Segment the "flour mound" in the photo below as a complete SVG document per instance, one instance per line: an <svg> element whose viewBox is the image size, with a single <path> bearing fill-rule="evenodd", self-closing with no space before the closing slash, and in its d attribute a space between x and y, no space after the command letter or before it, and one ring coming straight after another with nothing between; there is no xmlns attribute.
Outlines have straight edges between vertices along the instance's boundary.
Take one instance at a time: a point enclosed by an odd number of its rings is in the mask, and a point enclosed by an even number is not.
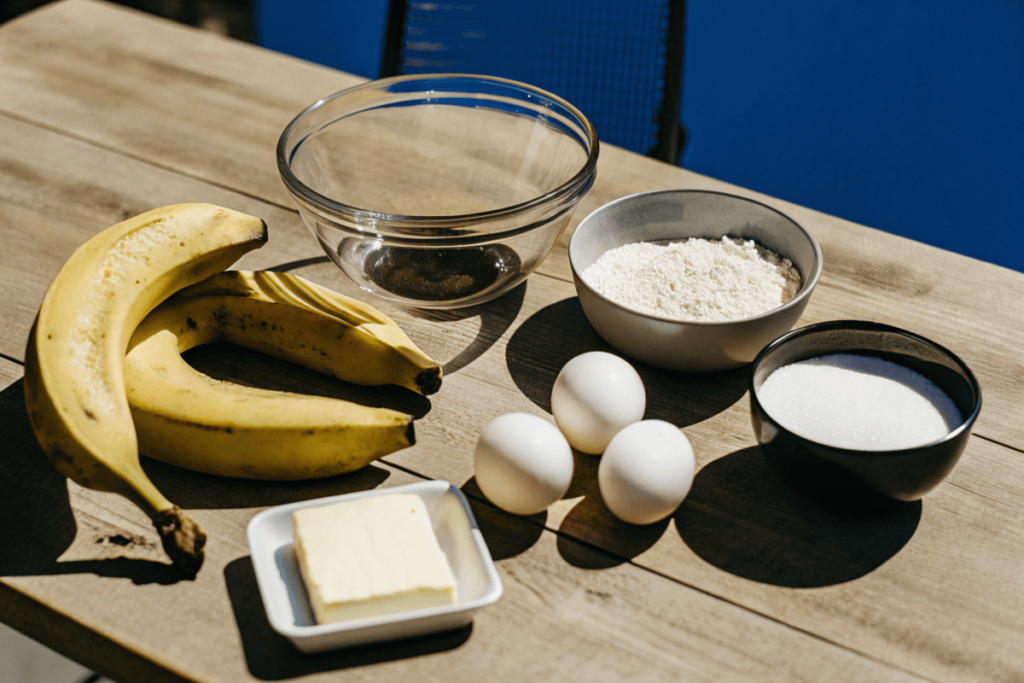
<svg viewBox="0 0 1024 683"><path fill-rule="evenodd" d="M778 307L793 298L801 287L801 276L791 262L751 241L725 237L721 240L690 239L665 245L641 242L622 246L607 252L581 274L583 279L598 292L617 303L642 313L689 321L712 322L742 319L758 315Z"/></svg>

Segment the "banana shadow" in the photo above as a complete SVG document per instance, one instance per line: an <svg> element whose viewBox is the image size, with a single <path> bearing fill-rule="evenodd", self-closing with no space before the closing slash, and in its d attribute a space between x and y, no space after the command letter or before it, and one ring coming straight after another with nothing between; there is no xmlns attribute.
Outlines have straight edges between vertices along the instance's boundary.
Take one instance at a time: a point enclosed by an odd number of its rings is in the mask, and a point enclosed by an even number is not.
<svg viewBox="0 0 1024 683"><path fill-rule="evenodd" d="M603 351L623 356L598 335L587 320L577 296L550 305L534 314L520 325L510 339L506 353L506 363L513 380L521 391L538 406L550 413L550 394L558 373L567 362L576 356L589 351ZM716 373L687 373L662 370L626 357L637 371L645 386L647 397L646 419L660 419L684 427L703 421L727 409L743 397L747 389L748 368Z"/></svg>
<svg viewBox="0 0 1024 683"><path fill-rule="evenodd" d="M704 466L697 474L688 497L674 515L676 527L683 541L706 562L737 576L767 584L793 588L823 587L849 582L872 572L898 553L911 539L922 516L922 502L904 503L893 501L861 508L843 501L815 499L793 488L770 467L757 446L728 454Z"/></svg>
<svg viewBox="0 0 1024 683"><path fill-rule="evenodd" d="M267 618L259 591L251 558L247 556L230 562L224 569L225 581L241 638L245 658L250 673L260 680L281 680L430 655L457 649L467 642L472 632L472 624L453 630L425 636L309 655L301 653L286 639L273 630Z"/></svg>
<svg viewBox="0 0 1024 683"><path fill-rule="evenodd" d="M371 464L349 473L326 478L295 481L270 481L223 477L191 471L145 457L142 460L143 469L157 488L173 502L185 509L224 509L272 506L374 489L381 485L390 475L389 470Z"/></svg>
<svg viewBox="0 0 1024 683"><path fill-rule="evenodd" d="M57 575L91 573L101 577L129 579L136 584L172 584L186 579L172 565L144 560L120 558L89 561L58 562L59 557L72 545L76 535L76 523L70 502L67 479L56 471L37 444L26 413L22 379L0 391L0 443L4 444L0 465L0 549L0 576ZM122 544L132 541L116 535L96 542Z"/></svg>
<svg viewBox="0 0 1024 683"><path fill-rule="evenodd" d="M348 401L375 408L389 408L410 414L416 419L424 417L432 407L428 399L410 390L395 386L360 386L323 375L292 363L232 344L213 343L196 347L183 354L183 358L195 369L215 379L264 389L320 396Z"/></svg>

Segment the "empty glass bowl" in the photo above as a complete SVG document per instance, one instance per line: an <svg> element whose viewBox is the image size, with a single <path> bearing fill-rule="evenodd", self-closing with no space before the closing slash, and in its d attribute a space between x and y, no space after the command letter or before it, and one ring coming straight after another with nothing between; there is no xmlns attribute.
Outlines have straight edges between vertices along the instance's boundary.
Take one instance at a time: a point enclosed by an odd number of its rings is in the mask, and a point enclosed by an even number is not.
<svg viewBox="0 0 1024 683"><path fill-rule="evenodd" d="M425 75L384 79L348 89L316 102L288 124L276 149L280 174L298 204L301 217L330 258L360 286L387 300L423 308L455 308L481 303L499 296L523 281L544 259L567 224L577 203L594 183L599 144L593 127L577 109L558 97L522 83L491 77L459 75Z"/></svg>

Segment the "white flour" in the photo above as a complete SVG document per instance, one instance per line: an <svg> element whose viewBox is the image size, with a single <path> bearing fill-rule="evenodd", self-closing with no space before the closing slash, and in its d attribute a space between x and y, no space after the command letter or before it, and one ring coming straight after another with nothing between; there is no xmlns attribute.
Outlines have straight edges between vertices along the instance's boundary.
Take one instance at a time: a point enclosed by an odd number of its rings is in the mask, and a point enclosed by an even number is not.
<svg viewBox="0 0 1024 683"><path fill-rule="evenodd" d="M608 251L582 273L583 279L601 294L617 303L643 313L676 319L707 322L742 319L772 310L793 298L801 286L800 274L790 261L752 242L727 237L721 240L690 239L665 246L644 242L625 245Z"/></svg>

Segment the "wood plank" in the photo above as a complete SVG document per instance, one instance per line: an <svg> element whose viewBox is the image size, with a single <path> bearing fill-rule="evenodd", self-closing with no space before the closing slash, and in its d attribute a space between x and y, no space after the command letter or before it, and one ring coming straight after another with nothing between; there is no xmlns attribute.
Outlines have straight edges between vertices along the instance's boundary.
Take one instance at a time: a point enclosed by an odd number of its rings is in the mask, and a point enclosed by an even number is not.
<svg viewBox="0 0 1024 683"><path fill-rule="evenodd" d="M274 151L279 133L293 116L318 98L357 83L359 79L224 38L184 28L125 9L84 0L67 0L0 27L0 109L124 154L288 208L293 206L277 175ZM580 219L604 203L633 192L672 188L706 189L732 192L758 199L792 216L819 239L826 259L823 279L802 322L849 318L870 319L902 326L939 342L963 357L979 377L986 400L978 432L1013 448L1024 448L1024 428L1013 407L1024 403L1024 385L1014 379L1024 372L1024 301L1018 296L1024 275L831 217L605 145L602 149L597 183L580 204L562 244ZM542 271L571 279L558 249Z"/></svg>
<svg viewBox="0 0 1024 683"><path fill-rule="evenodd" d="M920 679L634 566L475 500L474 514L497 561L504 586L503 599L478 615L471 627L394 644L383 644L313 657L303 656L270 629L263 611L244 535L249 518L268 505L421 480L383 464L324 481L293 484L242 482L197 475L147 460L144 464L156 483L182 504L210 534L206 566L195 581L181 581L156 550L156 536L143 515L117 496L85 490L57 476L36 445L22 408L21 367L0 358L0 436L6 445L0 488L6 504L0 509L0 541L5 549L0 566L0 615L76 660L120 680L243 681L293 679L305 681L348 680L474 681L479 679L560 681L569 676L595 680L790 680L830 670L835 681Z"/></svg>
<svg viewBox="0 0 1024 683"><path fill-rule="evenodd" d="M278 177L274 155L278 135L293 117L317 99L365 80L201 30L190 28L111 4L72 0L17 18L0 28L0 109L104 145L226 187L248 186L250 194L289 207L293 205ZM81 120L81 126L67 126L70 120Z"/></svg>
<svg viewBox="0 0 1024 683"><path fill-rule="evenodd" d="M590 542L610 552L813 633L826 628L837 643L909 669L960 675L964 664L994 674L1021 664L992 657L993 644L1011 637L1018 622L1001 614L1007 602L1001 591L1015 580L1006 562L990 561L984 552L973 554L976 576L951 573L946 558L928 549L953 547L963 538L972 538L984 548L1019 547L1012 532L1021 524L986 527L987 499L1020 500L1020 490L1011 476L990 477L993 468L1012 474L1019 453L997 448L981 460L973 454L990 452L975 442L957 471L971 481L975 492L952 495L953 479L928 499L923 509L941 511L966 495L968 515L940 515L928 536L918 526L897 555L923 558L912 569L924 593L907 598L899 581L883 582L878 566L839 589L830 586L798 587L765 584L714 565L686 550L686 535L663 528L632 535L612 524L590 485L589 504L572 495L551 512L548 527ZM432 477L472 486L472 451L479 428L501 413L520 409L547 416L547 397L560 365L579 352L606 347L588 328L568 283L555 277L534 277L522 288L490 306L466 312L431 313L388 309L426 350L449 365L445 389L430 401L416 400L406 409L421 414L418 445L386 460ZM345 292L353 288L332 265L317 261L317 248L293 213L16 121L8 121L0 130L28 178L51 178L54 185L39 193L43 204L33 208L31 183L7 185L0 212L6 224L28 226L39 239L24 240L22 258L5 257L4 268L26 287L14 300L35 302L14 311L4 353L18 359L31 316L63 255L48 252L56 246L66 249L148 199L151 205L200 198L266 216L277 234L266 248L248 256L253 268L314 260L294 270ZM752 447L743 371L710 376L663 373L640 366L650 397L648 415L683 425L696 445L702 469L740 452L732 461L757 461L745 449ZM930 623L942 624L960 609L952 589L978 598L973 618L962 623L987 624L972 638L964 639L958 661L944 664L944 651L931 641ZM237 353L214 360L208 370L239 374L258 364ZM741 489L762 486L763 471L742 468ZM60 197L62 184L77 187L81 201L47 203L46 196ZM781 514L780 524L807 524L805 510ZM780 551L778 562L793 561L807 548L798 544ZM869 563L879 555L854 545L844 551L867 553ZM313 387L316 379L298 374L294 380ZM712 517L735 515L727 509L705 512ZM808 597L828 593L843 599Z"/></svg>
<svg viewBox="0 0 1024 683"><path fill-rule="evenodd" d="M742 372L706 377L667 374L640 368L652 398L650 415L683 424L698 450L700 471L694 495L670 523L640 531L617 524L604 510L594 489L593 459L581 461L573 491L541 520L562 536L535 541L528 553L554 542L553 567L588 568L583 577L624 568L626 559L886 663L936 679L1008 679L1021 677L1020 580L1014 573L1020 549L1020 386L1020 275L765 198L806 225L822 241L827 270L804 321L859 316L894 322L934 338L962 354L981 377L987 403L973 443L953 476L922 503L880 520L839 519L808 507L773 483L752 445ZM0 193L0 223L18 246L0 255L0 279L16 293L4 303L0 353L20 360L28 325L50 278L74 245L129 213L175 201L205 199L264 216L282 237L244 262L251 268L314 260L296 271L341 289L351 287L331 265L316 263L318 251L293 212L249 198L275 173L244 173L217 159L232 147L264 145L254 139L241 142L216 132L184 152L105 128L88 103L91 84L83 76L76 118L42 105L56 95L35 84L47 69L97 68L72 19L111 42L104 64L134 55L145 40L124 51L108 32L136 31L155 44L178 29L92 3L72 2L0 28L0 100L22 119L65 130L88 144L9 119L0 126L0 166L7 174ZM391 463L472 489L471 453L477 430L493 416L514 409L547 415L547 395L560 364L579 351L604 347L582 319L569 282L563 247L544 266L551 277L533 277L525 287L489 307L446 314L389 310L424 348L449 365L443 393L411 408L423 412L418 446L386 459ZM606 147L598 182L576 216L629 191L678 186L722 189L728 186ZM116 542L94 544L95 537L144 538L145 524L131 518L132 510L87 494L72 506L90 533L60 551L69 563L119 551ZM202 65L230 62L231 42L213 42L221 54L157 83L196 101L216 102ZM192 477L171 487L217 528L219 493L191 485ZM154 95L146 107L174 113L192 123L186 134L203 139L208 121ZM50 15L75 57L24 55L28 46L47 45L47 53L63 49L44 29ZM63 588L68 577L50 577L37 586L56 601L79 599ZM118 560L102 570L115 602L126 582ZM242 640L251 674L281 673L265 661L253 673L251 660L264 651ZM155 78L159 68L122 72L122 82L144 88L143 76ZM589 559L570 535L610 552ZM211 353L210 370L241 371ZM276 68L302 72L310 67L285 59ZM206 173L235 192L191 179ZM118 629L119 615L98 623L104 632ZM163 47L151 51L171 67L176 61ZM78 604L82 615L103 607L98 601ZM171 629L170 635L190 645L197 637ZM131 543L137 562L153 549ZM801 648L805 643L772 641L776 648ZM861 671L861 678L878 678L878 672ZM628 609L615 618L631 622ZM251 85L249 75L230 76ZM85 595L97 587L81 583Z"/></svg>

